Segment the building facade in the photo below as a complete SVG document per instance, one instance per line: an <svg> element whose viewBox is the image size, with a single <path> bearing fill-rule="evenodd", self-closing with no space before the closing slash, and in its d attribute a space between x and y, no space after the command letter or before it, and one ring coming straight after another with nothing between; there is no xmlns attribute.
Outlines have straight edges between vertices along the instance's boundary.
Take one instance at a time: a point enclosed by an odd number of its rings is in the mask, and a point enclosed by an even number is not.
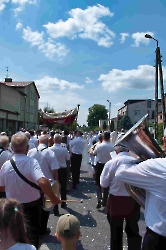
<svg viewBox="0 0 166 250"><path fill-rule="evenodd" d="M5 78L5 82L0 82L0 131L5 131L7 132L9 136L18 131L21 126L21 128L30 129L36 129L38 125L38 102L40 97L34 82L13 82L11 78Z"/></svg>
<svg viewBox="0 0 166 250"><path fill-rule="evenodd" d="M118 110L118 115L119 119L126 115L130 117L131 122L133 125L138 121L144 116L147 114L148 114L148 122L154 122L154 114L155 104L154 100L150 99L145 99L147 100L128 100L125 102L123 107ZM160 103L160 100L159 101Z"/></svg>

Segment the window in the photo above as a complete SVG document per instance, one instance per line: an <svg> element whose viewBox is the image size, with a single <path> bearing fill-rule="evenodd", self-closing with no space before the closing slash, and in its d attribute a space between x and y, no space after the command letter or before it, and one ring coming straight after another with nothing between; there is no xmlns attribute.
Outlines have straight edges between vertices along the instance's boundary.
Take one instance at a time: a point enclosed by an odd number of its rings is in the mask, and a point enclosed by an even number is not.
<svg viewBox="0 0 166 250"><path fill-rule="evenodd" d="M162 115L160 115L160 120L162 120Z"/></svg>
<svg viewBox="0 0 166 250"><path fill-rule="evenodd" d="M147 101L147 108L151 108L151 101Z"/></svg>
<svg viewBox="0 0 166 250"><path fill-rule="evenodd" d="M29 106L27 104L26 108L27 114L29 111Z"/></svg>
<svg viewBox="0 0 166 250"><path fill-rule="evenodd" d="M135 115L140 115L140 110L135 110Z"/></svg>

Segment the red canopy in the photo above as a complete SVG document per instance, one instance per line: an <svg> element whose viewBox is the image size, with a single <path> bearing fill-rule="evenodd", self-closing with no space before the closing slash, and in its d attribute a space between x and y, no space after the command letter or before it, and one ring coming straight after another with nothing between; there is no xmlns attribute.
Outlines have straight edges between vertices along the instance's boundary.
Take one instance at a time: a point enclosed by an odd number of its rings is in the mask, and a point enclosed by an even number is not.
<svg viewBox="0 0 166 250"><path fill-rule="evenodd" d="M67 111L60 113L48 113L43 111L43 121L46 122L60 124L71 124L75 119L78 114L78 111L76 107L75 109L69 110L71 111Z"/></svg>

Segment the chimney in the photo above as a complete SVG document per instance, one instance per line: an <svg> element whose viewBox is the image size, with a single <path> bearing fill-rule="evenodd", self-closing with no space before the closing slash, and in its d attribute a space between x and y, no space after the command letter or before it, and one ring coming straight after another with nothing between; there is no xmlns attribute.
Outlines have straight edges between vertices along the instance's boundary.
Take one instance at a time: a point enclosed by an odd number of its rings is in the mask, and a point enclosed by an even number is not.
<svg viewBox="0 0 166 250"><path fill-rule="evenodd" d="M5 78L5 82L12 82L12 78Z"/></svg>

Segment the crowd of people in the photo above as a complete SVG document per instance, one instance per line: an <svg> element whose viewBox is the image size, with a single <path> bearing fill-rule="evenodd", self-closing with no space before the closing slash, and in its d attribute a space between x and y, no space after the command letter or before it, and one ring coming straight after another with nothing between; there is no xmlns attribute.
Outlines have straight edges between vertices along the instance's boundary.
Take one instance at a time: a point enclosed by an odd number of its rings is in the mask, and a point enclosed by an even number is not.
<svg viewBox="0 0 166 250"><path fill-rule="evenodd" d="M102 206L107 208L107 219L110 226L110 250L123 250L123 224L125 219L125 231L127 235L128 249L131 250L162 250L166 248L166 212L165 208L166 202L165 196L166 184L166 180L165 176L166 172L166 158L158 158L142 161L140 157L133 157L129 148L123 146L118 142L123 139L125 134L123 130L118 134L115 130L111 134L107 132L97 134L94 130L90 136L89 143L90 147L89 151L90 157L90 162L94 168L94 175L96 183L97 200L97 204L96 208L98 209ZM143 241L139 233L139 229L138 222L140 218L140 204L127 192L125 183L132 185L145 190L146 194L144 215L146 224L146 232ZM110 153L114 151L116 156Z"/></svg>
<svg viewBox="0 0 166 250"><path fill-rule="evenodd" d="M39 245L40 239L49 234L50 230L47 226L50 211L45 208L46 199L43 197L48 197L53 206L55 216L59 215L58 203L62 208L66 208L67 192L69 185L70 170L72 175L73 185L72 187L74 190L79 182L80 171L82 158L82 153L84 149L85 142L80 131L75 131L75 136L70 138L65 130L63 134L52 130L50 134L44 131L41 134L38 130L35 135L33 130L27 131L21 130L12 136L10 143L8 137L5 132L1 132L0 139L0 212L2 216L0 218L0 249L4 250L8 249L12 250L17 249L38 249ZM79 236L79 224L77 218L67 214L66 219L62 218L58 223L56 237L61 240L64 250L68 249L65 245L63 238L67 238L69 243L73 244ZM53 187L55 183L60 183L60 191L54 192ZM64 236L62 232L70 232Z"/></svg>
<svg viewBox="0 0 166 250"><path fill-rule="evenodd" d="M45 201L44 197L48 197L53 206L53 211L55 216L59 216L59 204L62 208L66 208L67 192L70 189L69 180L72 176L72 189L77 189L80 181L80 174L82 158L86 140L82 136L82 131L75 131L71 137L67 131L60 132L52 131L49 134L45 131L26 131L22 129L11 137L10 143L8 137L4 131L0 136L0 249L5 250L26 249L30 250L39 248L40 239L49 234L50 230L47 226L50 213L45 207ZM125 134L123 130L118 134L115 130L111 133L107 131L92 132L88 138L89 148L89 162L93 166L97 198L96 210L106 206L107 219L110 227L110 246L111 250L122 250L123 246L123 224L125 220L125 228L129 250L163 250L166 246L166 212L165 208L166 202L165 196L166 184L165 174L166 172L166 158L161 158L151 159L140 162L140 159L131 156L129 149L116 143ZM55 235L61 242L63 250L74 250L77 241L80 235L80 224L77 218L70 214L65 214L59 218ZM142 188L146 191L145 212L145 220L147 227L143 242L139 232L138 222L140 217L140 206L126 190L125 183ZM59 183L60 191L54 192L53 185Z"/></svg>

